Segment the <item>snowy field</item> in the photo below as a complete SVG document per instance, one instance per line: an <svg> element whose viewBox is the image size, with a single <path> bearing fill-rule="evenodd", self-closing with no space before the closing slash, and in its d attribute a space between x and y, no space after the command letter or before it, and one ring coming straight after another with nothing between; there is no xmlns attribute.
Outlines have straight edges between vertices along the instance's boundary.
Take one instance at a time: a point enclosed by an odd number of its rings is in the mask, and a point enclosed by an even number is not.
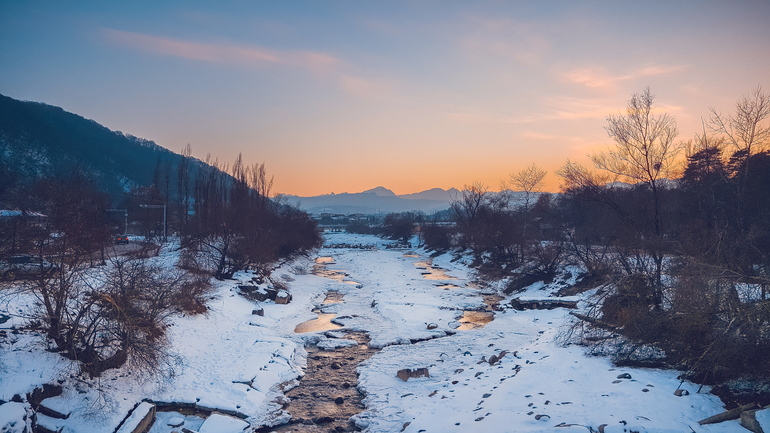
<svg viewBox="0 0 770 433"><path fill-rule="evenodd" d="M701 427L697 421L725 410L718 398L686 381L682 386L690 395L675 397L679 372L613 367L606 358L586 357L580 347L559 347L553 339L569 319L566 309L518 311L508 308L495 312L493 322L471 329L459 322L464 310L484 310L483 294L495 294L494 286L483 290L471 285L472 275L462 262L452 262L449 255L433 258L433 266L443 267L448 277L425 278L427 253L418 249L411 253L383 248L386 241L368 235L326 234L326 244L378 244L378 249L322 248L314 257L288 264L273 273L289 287L293 299L288 305L249 301L239 295L237 285L250 283L250 273L235 274L236 281L217 282L205 315L174 317L168 331L171 345L163 376L139 379L121 369L107 372L99 379L86 380L76 375L75 365L46 350L46 343L39 333L14 330L25 322L18 314L32 305L32 299L22 297L4 298L0 313L11 317L0 325L0 400L6 402L45 383L61 383L64 393L43 403L69 416L66 420L37 415L43 425L66 432L112 432L134 406L145 399L186 404L241 415L252 427L281 424L291 417L282 407L284 386L301 377L306 362L304 344L338 345L337 333L294 333L296 326L319 316L311 310L318 307L345 330L366 331L379 352L358 367L359 389L365 393L366 410L355 417L356 425L368 432L507 432L596 431L604 424L603 432L742 432L737 420ZM199 417L160 412L152 433L167 433L175 430L167 424L185 421L188 429L216 432ZM316 257L331 257L325 267L344 273L344 278L331 279L311 274ZM0 406L0 427L19 417L26 404L10 403ZM517 297L539 299L569 282L565 280L548 287L538 283ZM427 368L430 376L400 380L395 374L402 368ZM179 258L172 244L155 260L171 267ZM341 293L343 302L322 304L329 290ZM264 308L264 317L251 314L256 308ZM489 358L507 352L492 365ZM246 424L230 423L237 429Z"/></svg>

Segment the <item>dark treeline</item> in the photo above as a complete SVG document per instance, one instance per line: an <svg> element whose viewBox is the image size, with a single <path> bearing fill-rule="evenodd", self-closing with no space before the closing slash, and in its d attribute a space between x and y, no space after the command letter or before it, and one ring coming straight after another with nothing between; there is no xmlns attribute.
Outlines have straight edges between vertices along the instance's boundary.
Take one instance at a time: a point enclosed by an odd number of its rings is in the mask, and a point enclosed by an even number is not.
<svg viewBox="0 0 770 433"><path fill-rule="evenodd" d="M141 371L156 372L164 366L166 316L179 313L193 314L206 311L205 298L211 277L230 278L236 271L252 269L268 280L276 262L304 254L322 243L314 222L306 213L269 197L272 180L268 178L264 164L246 166L240 157L230 166L221 166L217 161L202 165L190 175L190 151L188 146L176 166L159 161L152 185L131 189L117 205L82 166L74 166L68 174L41 178L31 183L15 181L13 171L1 170L0 207L0 296L13 296L21 292L33 295L37 302L35 308L27 312L31 327L43 330L49 337L55 351L79 363L83 372L95 376L106 370L126 364ZM128 210L129 223L135 222L147 232L177 234L181 241L181 258L176 267L160 266L145 259L157 253L163 238L150 239L133 246L128 254L116 254L114 236L125 229L116 222L113 210L121 206ZM176 178L177 191L171 191L171 178ZM165 209L167 226L162 226Z"/></svg>
<svg viewBox="0 0 770 433"><path fill-rule="evenodd" d="M540 280L551 281L560 267L576 264L582 271L580 289L598 288L587 314L581 315L570 337L594 346L598 352L611 354L619 364L675 366L687 372L687 376L704 383L719 383L738 377L770 377L770 273L770 154L766 149L770 141L770 98L760 89L738 101L735 114L725 116L712 111L710 129L687 143L675 143L676 126L672 117L654 114L649 88L632 98L625 114L609 117L607 129L616 146L590 157L597 171L569 161L556 173L562 178L562 193L557 195L536 192L544 174L534 166L511 176L511 184L524 193L491 193L481 184L466 186L452 204L453 225L425 221L418 226L424 243L428 248L472 255L474 265L482 276L509 280L507 292L512 293ZM677 151L685 150L686 164L677 166Z"/></svg>

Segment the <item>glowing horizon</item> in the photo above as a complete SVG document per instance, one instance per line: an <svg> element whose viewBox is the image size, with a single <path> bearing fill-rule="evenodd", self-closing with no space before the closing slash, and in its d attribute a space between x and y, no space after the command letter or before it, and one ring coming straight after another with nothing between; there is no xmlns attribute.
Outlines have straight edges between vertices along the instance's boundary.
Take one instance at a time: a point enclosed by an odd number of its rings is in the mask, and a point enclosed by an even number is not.
<svg viewBox="0 0 770 433"><path fill-rule="evenodd" d="M694 1L603 4L588 2L370 2L366 3L282 2L173 2L138 4L0 2L0 93L14 98L48 103L179 152L189 143L196 158L205 159L206 154L230 164L240 152L248 164L263 162L275 180L273 192L303 196L362 191L382 186L400 194L481 183L495 191L508 176L534 163L547 171L545 190L556 192L560 181L554 173L568 159L590 166L586 155L612 144L604 130L607 116L623 111L631 95L649 85L656 97L656 108L675 116L683 142L701 132L710 107L730 113L739 97L762 85L769 89L770 3L759 1L725 2Z"/></svg>

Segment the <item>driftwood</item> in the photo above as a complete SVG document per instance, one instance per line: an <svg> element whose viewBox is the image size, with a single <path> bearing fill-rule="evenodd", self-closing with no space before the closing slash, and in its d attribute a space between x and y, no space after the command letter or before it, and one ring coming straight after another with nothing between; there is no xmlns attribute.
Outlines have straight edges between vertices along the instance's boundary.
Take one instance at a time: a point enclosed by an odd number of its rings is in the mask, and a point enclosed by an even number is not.
<svg viewBox="0 0 770 433"><path fill-rule="evenodd" d="M518 298L511 299L511 305L513 309L521 311L534 309L539 310L551 310L557 308L577 309L577 301L569 301L556 299L552 300L548 299L544 300L522 300Z"/></svg>
<svg viewBox="0 0 770 433"><path fill-rule="evenodd" d="M707 418L702 420L698 421L698 424L702 425L718 423L730 420L735 420L740 418L742 412L759 408L759 407L755 402L750 404L744 405L727 411Z"/></svg>
<svg viewBox="0 0 770 433"><path fill-rule="evenodd" d="M570 311L569 314L581 320L589 323L597 327L609 330L617 330L619 327L611 324L600 319L596 319L583 314L577 313Z"/></svg>

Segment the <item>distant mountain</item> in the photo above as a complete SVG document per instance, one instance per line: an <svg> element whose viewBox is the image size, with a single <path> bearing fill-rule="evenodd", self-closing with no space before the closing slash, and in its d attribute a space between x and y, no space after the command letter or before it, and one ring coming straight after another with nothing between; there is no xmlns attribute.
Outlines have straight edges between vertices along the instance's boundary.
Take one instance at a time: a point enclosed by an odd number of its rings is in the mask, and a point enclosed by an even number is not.
<svg viewBox="0 0 770 433"><path fill-rule="evenodd" d="M120 195L134 187L151 185L158 163L161 167L170 166L171 193L176 192L176 168L180 160L180 155L159 146L153 142L117 131L113 131L93 121L65 111L58 107L36 102L19 101L0 94L0 168L1 182L12 181L21 184L29 184L42 177L68 174L76 165L94 177L100 189L114 196ZM197 172L197 168L202 162L193 160L190 169L192 175Z"/></svg>
<svg viewBox="0 0 770 433"><path fill-rule="evenodd" d="M366 214L414 211L420 211L430 213L448 208L452 198L458 191L452 187L449 191L437 188L413 194L397 195L387 188L381 186L359 193L352 193L330 194L308 197L303 197L288 195L289 203L298 204L301 209L311 213L334 213L341 214L362 213Z"/></svg>
<svg viewBox="0 0 770 433"><path fill-rule="evenodd" d="M392 191L388 189L381 186L362 192L365 193L372 193L378 196L385 197L389 197L396 196L396 194Z"/></svg>
<svg viewBox="0 0 770 433"><path fill-rule="evenodd" d="M461 192L455 188L450 188L449 190L445 190L440 188L434 188L423 192L401 195L398 196L398 197L411 200L415 200L419 199L441 201L450 201L458 195Z"/></svg>

